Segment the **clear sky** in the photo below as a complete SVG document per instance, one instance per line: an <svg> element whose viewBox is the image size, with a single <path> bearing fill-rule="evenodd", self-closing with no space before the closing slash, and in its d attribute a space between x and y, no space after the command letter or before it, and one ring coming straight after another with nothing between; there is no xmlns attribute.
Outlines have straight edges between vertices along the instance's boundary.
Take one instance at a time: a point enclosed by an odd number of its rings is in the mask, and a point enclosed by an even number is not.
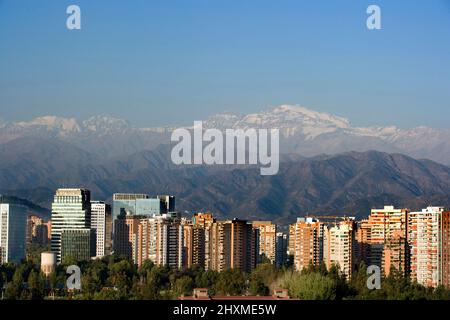
<svg viewBox="0 0 450 320"><path fill-rule="evenodd" d="M290 0L51 0L0 0L0 118L7 120L26 120L43 115L72 116L83 119L96 114L107 114L127 119L137 126L147 126L171 124L188 124L222 111L250 113L283 103L297 104L349 118L356 125L396 125L410 127L422 124L438 127L450 127L450 0L371 0L318 0L312 1ZM378 4L382 10L382 31L369 31L366 27L366 9L369 4ZM82 14L82 30L70 31L66 28L66 7L71 4L80 5Z"/></svg>

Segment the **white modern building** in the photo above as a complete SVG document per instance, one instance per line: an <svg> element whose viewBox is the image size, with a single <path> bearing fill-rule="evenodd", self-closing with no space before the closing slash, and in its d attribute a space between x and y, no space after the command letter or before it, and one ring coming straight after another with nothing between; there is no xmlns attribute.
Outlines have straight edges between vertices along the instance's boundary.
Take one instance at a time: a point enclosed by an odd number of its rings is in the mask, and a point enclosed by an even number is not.
<svg viewBox="0 0 450 320"><path fill-rule="evenodd" d="M111 214L111 206L101 201L91 201L91 229L95 230L96 236L96 257L100 258L106 255L109 255L111 251L112 223Z"/></svg>

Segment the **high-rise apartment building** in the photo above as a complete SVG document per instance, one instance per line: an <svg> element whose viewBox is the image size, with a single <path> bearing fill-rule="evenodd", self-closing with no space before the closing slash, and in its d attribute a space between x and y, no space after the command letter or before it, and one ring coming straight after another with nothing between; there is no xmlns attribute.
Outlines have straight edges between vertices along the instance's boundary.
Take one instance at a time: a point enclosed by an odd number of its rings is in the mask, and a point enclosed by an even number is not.
<svg viewBox="0 0 450 320"><path fill-rule="evenodd" d="M207 233L203 227L196 225L192 225L192 247L191 251L192 261L191 266L200 266L205 268L206 264L206 250L207 244L208 246L210 241L206 242L206 237ZM208 255L209 257L209 252Z"/></svg>
<svg viewBox="0 0 450 320"><path fill-rule="evenodd" d="M132 260L138 265L139 249L139 226L141 221L144 217L139 216L135 215L129 215L121 214L118 218L114 220L114 233L113 250L115 255L124 257Z"/></svg>
<svg viewBox="0 0 450 320"><path fill-rule="evenodd" d="M186 248L184 234L189 225L184 219L181 219L179 214L174 212L166 214L156 215L152 217L132 215L125 215L121 214L114 222L114 254L131 259L140 267L147 259L160 266L165 265L175 268L181 269L186 267L187 262L185 257L187 252L192 255L192 248ZM189 242L188 246L192 246Z"/></svg>
<svg viewBox="0 0 450 320"><path fill-rule="evenodd" d="M339 268L340 272L345 275L347 279L351 278L354 267L354 240L355 222L351 219L347 219L332 226L324 226L324 252L323 254L325 263L328 269L333 265Z"/></svg>
<svg viewBox="0 0 450 320"><path fill-rule="evenodd" d="M446 212L443 207L429 207L417 212L411 212L409 216L409 223L408 227L411 265L411 279L427 287L436 287L440 285L444 285L449 286L449 265L450 245L449 241L450 223L450 212Z"/></svg>
<svg viewBox="0 0 450 320"><path fill-rule="evenodd" d="M91 229L95 230L96 238L96 252L95 256L100 258L111 253L112 233L112 227L111 206L101 201L91 201Z"/></svg>
<svg viewBox="0 0 450 320"><path fill-rule="evenodd" d="M258 262L262 261L262 259L268 259L274 265L276 258L276 242L277 226L270 221L252 221L253 228L259 229L259 240L258 249L259 249L257 253L258 257Z"/></svg>
<svg viewBox="0 0 450 320"><path fill-rule="evenodd" d="M145 218L140 220L138 228L138 266L141 266L147 259L155 263L156 263L157 237L157 218Z"/></svg>
<svg viewBox="0 0 450 320"><path fill-rule="evenodd" d="M184 265L185 254L184 249L184 227L179 216L167 215L165 214L160 216L156 217L157 221L156 254L156 264L160 266L168 266L173 268L182 269Z"/></svg>
<svg viewBox="0 0 450 320"><path fill-rule="evenodd" d="M392 206L386 206L382 209L372 209L368 222L370 229L370 256L369 260L371 265L378 265L383 271L384 275L389 275L392 268L405 274L409 271L409 253L408 240L408 223L409 209L396 209Z"/></svg>
<svg viewBox="0 0 450 320"><path fill-rule="evenodd" d="M213 225L216 221L211 213L195 213L192 219L193 227L195 229L193 236L193 264L203 265L206 271L212 269L212 258L213 246L212 235ZM199 247L198 251L194 250Z"/></svg>
<svg viewBox="0 0 450 320"><path fill-rule="evenodd" d="M244 220L235 219L227 221L222 221L213 223L212 230L212 269L220 272L229 269L238 269L249 273L256 265L256 254L255 249L257 240L256 233L252 226L252 224Z"/></svg>
<svg viewBox="0 0 450 320"><path fill-rule="evenodd" d="M296 270L300 271L307 267L311 264L317 266L323 261L323 239L324 225L316 219L312 218L298 218L296 223L292 227L293 244L294 266Z"/></svg>
<svg viewBox="0 0 450 320"><path fill-rule="evenodd" d="M25 257L26 243L26 230L27 208L24 206L15 204L3 203L0 196L0 264L10 262L18 262Z"/></svg>
<svg viewBox="0 0 450 320"><path fill-rule="evenodd" d="M61 252L62 232L65 230L79 230L83 229L90 230L91 222L91 214L90 191L86 189L58 189L55 194L53 203L52 204L52 233L51 242L52 252L56 253L58 262L61 262Z"/></svg>
<svg viewBox="0 0 450 320"><path fill-rule="evenodd" d="M359 265L359 264L363 263L367 266L371 265L370 264L371 246L370 247L371 237L371 229L370 225L369 220L365 219L356 223L355 244L355 264Z"/></svg>
<svg viewBox="0 0 450 320"><path fill-rule="evenodd" d="M296 225L295 223L289 225L288 243L287 260L288 260L287 263L292 264L293 264L294 260L295 246L295 229Z"/></svg>
<svg viewBox="0 0 450 320"><path fill-rule="evenodd" d="M199 266L205 268L205 239L206 231L204 226L198 224L196 225L193 224L192 220L183 219L182 222L183 227L184 249L184 268L190 268L193 266Z"/></svg>
<svg viewBox="0 0 450 320"><path fill-rule="evenodd" d="M194 227L191 221L186 220L188 219L183 218L182 224L183 230L183 248L184 252L183 267L184 269L193 267L193 252L194 254L193 241L194 237L193 235L194 231Z"/></svg>

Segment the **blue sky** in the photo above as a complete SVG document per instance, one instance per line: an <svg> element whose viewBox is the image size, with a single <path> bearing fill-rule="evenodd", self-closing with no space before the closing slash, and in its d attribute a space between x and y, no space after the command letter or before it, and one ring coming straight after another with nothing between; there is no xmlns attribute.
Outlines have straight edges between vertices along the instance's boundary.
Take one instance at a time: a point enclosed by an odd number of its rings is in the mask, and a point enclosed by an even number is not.
<svg viewBox="0 0 450 320"><path fill-rule="evenodd" d="M270 0L82 0L0 0L0 118L7 120L26 120L43 115L73 116L82 119L97 114L108 114L127 119L137 126L148 126L170 124L188 124L216 113L226 111L249 113L284 103L297 104L349 118L356 125L397 125L408 128L421 124L439 127L449 127L450 111L450 0L411 1L347 0L332 1ZM382 31L369 31L366 27L366 9L369 4L378 4L382 10ZM82 13L82 31L66 30L66 7L71 4L80 5Z"/></svg>

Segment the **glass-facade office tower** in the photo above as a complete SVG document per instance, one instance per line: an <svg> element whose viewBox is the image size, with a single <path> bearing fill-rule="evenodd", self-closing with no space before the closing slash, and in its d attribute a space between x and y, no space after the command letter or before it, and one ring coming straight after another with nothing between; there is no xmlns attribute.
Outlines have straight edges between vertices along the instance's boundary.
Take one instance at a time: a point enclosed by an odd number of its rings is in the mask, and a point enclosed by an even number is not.
<svg viewBox="0 0 450 320"><path fill-rule="evenodd" d="M68 257L75 259L75 261L84 261L88 260L95 255L96 251L96 238L94 230L85 228L79 229L63 229L61 233L61 261Z"/></svg>
<svg viewBox="0 0 450 320"><path fill-rule="evenodd" d="M155 198L150 198L150 196L145 194L131 194L117 193L113 195L113 221L122 215L146 216L150 217L154 215L159 215L164 212L164 203L161 199Z"/></svg>
<svg viewBox="0 0 450 320"><path fill-rule="evenodd" d="M85 229L90 229L91 221L91 214L90 191L86 189L57 189L52 206L52 221L51 244L52 251L57 254L57 262L61 262L61 237L64 230Z"/></svg>
<svg viewBox="0 0 450 320"><path fill-rule="evenodd" d="M18 262L25 257L26 241L26 223L27 209L25 206L5 203L0 203L0 263L14 262Z"/></svg>
<svg viewBox="0 0 450 320"><path fill-rule="evenodd" d="M157 198L161 200L163 203L163 212L160 213L165 213L174 212L175 210L175 198L174 196L166 195L158 195Z"/></svg>

